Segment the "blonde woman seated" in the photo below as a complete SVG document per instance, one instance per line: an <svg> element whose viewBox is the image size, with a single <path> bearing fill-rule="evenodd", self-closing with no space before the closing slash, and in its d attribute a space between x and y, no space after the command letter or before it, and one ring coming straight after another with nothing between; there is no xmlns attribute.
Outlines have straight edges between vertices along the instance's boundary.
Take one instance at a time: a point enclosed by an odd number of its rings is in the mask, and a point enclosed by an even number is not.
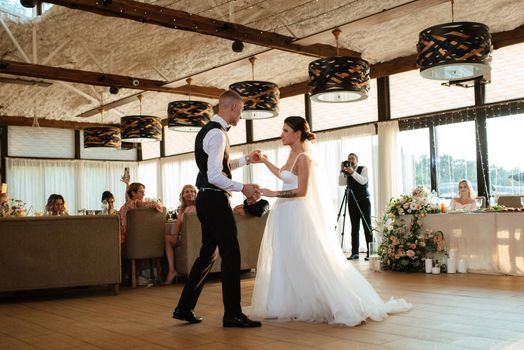
<svg viewBox="0 0 524 350"><path fill-rule="evenodd" d="M453 211L454 210L467 211L472 211L477 209L477 205L475 199L473 195L473 191L470 182L467 180L461 180L458 185L458 192L459 196L451 200L449 209Z"/></svg>
<svg viewBox="0 0 524 350"><path fill-rule="evenodd" d="M0 217L7 217L11 216L13 212L12 208L10 208L9 203L9 198L7 193L0 193Z"/></svg>
<svg viewBox="0 0 524 350"><path fill-rule="evenodd" d="M62 195L58 194L51 194L48 199L45 209L44 216L68 216L69 214L66 205L65 201Z"/></svg>
<svg viewBox="0 0 524 350"><path fill-rule="evenodd" d="M143 184L136 182L130 184L127 188L127 192L126 194L129 198L124 205L120 208L119 212L121 225L121 243L125 242L127 212L129 209L142 208L154 208L159 212L163 212L163 208L158 202L152 201L144 201L145 190L145 186Z"/></svg>
<svg viewBox="0 0 524 350"><path fill-rule="evenodd" d="M178 215L174 234L165 234L165 250L168 263L168 267L169 271L166 279L164 283L167 284L171 284L177 276L174 259L174 248L180 244L182 222L186 213L191 213L196 212L196 208L195 203L197 191L193 185L188 184L183 187L179 196L180 204L178 211Z"/></svg>

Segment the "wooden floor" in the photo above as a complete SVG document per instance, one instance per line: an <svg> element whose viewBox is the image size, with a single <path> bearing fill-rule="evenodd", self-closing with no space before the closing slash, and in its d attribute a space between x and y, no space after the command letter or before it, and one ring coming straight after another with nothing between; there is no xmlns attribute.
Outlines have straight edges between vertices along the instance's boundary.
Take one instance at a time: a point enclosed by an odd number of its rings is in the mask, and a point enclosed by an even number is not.
<svg viewBox="0 0 524 350"><path fill-rule="evenodd" d="M524 349L524 277L519 277L470 274L438 275L367 272L367 263L361 261L356 263L384 299L390 296L402 297L413 303L414 308L406 313L391 316L383 322L368 321L360 326L351 328L298 322L265 321L260 329L225 329L221 328L222 308L220 281L215 277L206 286L196 309L197 313L205 318L202 324L190 325L171 319L172 309L176 304L182 288L181 284L170 286L132 289L123 287L119 296L113 296L107 290L100 288L80 288L63 291L44 291L0 296L0 349L250 349L270 350L289 349L467 349ZM253 274L247 273L242 281L243 305L249 304L254 281Z"/></svg>

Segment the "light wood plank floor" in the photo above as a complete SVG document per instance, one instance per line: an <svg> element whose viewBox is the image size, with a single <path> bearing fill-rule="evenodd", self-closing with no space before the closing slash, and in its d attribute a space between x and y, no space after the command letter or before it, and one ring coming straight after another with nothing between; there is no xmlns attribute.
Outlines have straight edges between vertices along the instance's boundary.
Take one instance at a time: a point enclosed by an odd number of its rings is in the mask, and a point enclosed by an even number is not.
<svg viewBox="0 0 524 350"><path fill-rule="evenodd" d="M222 310L221 288L218 278L212 278L204 289L196 311L205 318L202 324L188 325L171 319L171 312L181 292L182 284L169 286L131 289L123 287L119 296L113 296L107 290L100 288L80 288L63 291L28 292L0 297L0 349L249 349L261 350L298 349L367 349L524 349L524 277L480 275L476 274L436 275L392 273L374 273L366 271L368 264L361 260L357 265L383 298L391 296L402 297L413 303L414 307L410 312L391 316L383 322L368 321L360 326L351 328L299 322L265 321L260 329L225 329L221 327ZM243 305L249 304L254 282L254 274L248 273L242 279Z"/></svg>

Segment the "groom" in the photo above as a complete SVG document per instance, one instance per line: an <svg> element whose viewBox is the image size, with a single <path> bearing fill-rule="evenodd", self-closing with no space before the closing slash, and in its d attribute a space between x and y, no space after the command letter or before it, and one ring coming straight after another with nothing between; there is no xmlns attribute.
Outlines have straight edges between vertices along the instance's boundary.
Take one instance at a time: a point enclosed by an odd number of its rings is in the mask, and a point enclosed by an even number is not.
<svg viewBox="0 0 524 350"><path fill-rule="evenodd" d="M198 323L202 321L202 317L196 316L193 311L204 285L205 280L217 257L216 250L217 246L222 260L221 267L222 289L224 308L223 326L244 328L261 327L261 322L251 320L242 313L240 302L240 251L237 236L237 229L230 202L231 191L240 191L247 197L259 196L258 186L253 184L243 184L232 180L231 170L241 166L260 162L260 151L255 151L244 158L233 160L228 159L230 148L227 133L230 126L236 126L239 121L243 107L242 97L237 93L229 89L219 97L219 111L198 133L195 140L195 158L199 171L196 183L199 190L196 200L196 210L202 229L202 244L199 257L195 261L181 295L178 305L173 312L173 318L186 321L190 323Z"/></svg>

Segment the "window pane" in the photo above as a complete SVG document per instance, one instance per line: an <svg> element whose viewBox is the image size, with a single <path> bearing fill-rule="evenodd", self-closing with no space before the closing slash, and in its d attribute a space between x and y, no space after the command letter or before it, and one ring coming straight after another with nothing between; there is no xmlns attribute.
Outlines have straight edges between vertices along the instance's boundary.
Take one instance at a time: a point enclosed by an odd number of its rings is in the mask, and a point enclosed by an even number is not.
<svg viewBox="0 0 524 350"><path fill-rule="evenodd" d="M142 159L145 160L155 158L159 158L160 156L160 142L144 142L146 143L142 143Z"/></svg>
<svg viewBox="0 0 524 350"><path fill-rule="evenodd" d="M404 131L399 133L399 143L401 151L402 183L402 192L407 193L417 186L423 186L429 189L431 186L430 159L429 129L427 128Z"/></svg>
<svg viewBox="0 0 524 350"><path fill-rule="evenodd" d="M516 156L515 150L522 149L522 130L524 130L524 114L487 119L488 148L490 171L490 181L492 194L524 194L524 159L520 156Z"/></svg>
<svg viewBox="0 0 524 350"><path fill-rule="evenodd" d="M246 121L242 119L241 119L237 125L231 128L228 132L229 142L230 140L230 145L234 145L246 143Z"/></svg>
<svg viewBox="0 0 524 350"><path fill-rule="evenodd" d="M458 182L463 179L468 179L471 183L475 194L477 194L476 159L476 148L475 125L472 120L471 122L455 123L436 127L436 135L437 179L437 185L440 196L447 197L458 196Z"/></svg>
<svg viewBox="0 0 524 350"><path fill-rule="evenodd" d="M83 130L80 138L80 157L83 159L109 160L128 160L137 161L137 152L136 148L129 149L111 150L102 150L94 148L84 148L84 143Z"/></svg>
<svg viewBox="0 0 524 350"><path fill-rule="evenodd" d="M524 67L522 64L522 57L524 54L524 44L519 44L502 48L494 51L493 54L491 77L491 83L486 85L486 102L493 102L524 97Z"/></svg>
<svg viewBox="0 0 524 350"><path fill-rule="evenodd" d="M377 92L376 79L372 79L370 83L370 91L367 99L362 101L349 103L325 103L311 102L312 114L312 129L315 131L323 130L345 126L361 124L378 120L377 101Z"/></svg>
<svg viewBox="0 0 524 350"><path fill-rule="evenodd" d="M19 126L8 126L8 155L12 157L47 158L74 158L75 154L75 135L74 130L68 129L51 128L43 127L38 128Z"/></svg>
<svg viewBox="0 0 524 350"><path fill-rule="evenodd" d="M262 140L279 137L282 131L283 120L289 116L300 116L305 117L305 109L304 94L281 99L279 103L279 114L277 117L268 119L256 120L253 123L253 134L254 140Z"/></svg>
<svg viewBox="0 0 524 350"><path fill-rule="evenodd" d="M179 154L194 151L194 143L197 132L191 132L173 131L165 127L165 148L166 156L171 155Z"/></svg>
<svg viewBox="0 0 524 350"><path fill-rule="evenodd" d="M390 87L391 109L392 118L398 118L406 116L416 115L467 106L474 105L474 89L469 89L458 87L448 87L442 86L440 81L425 79L421 77L418 70L410 71L390 76Z"/></svg>

